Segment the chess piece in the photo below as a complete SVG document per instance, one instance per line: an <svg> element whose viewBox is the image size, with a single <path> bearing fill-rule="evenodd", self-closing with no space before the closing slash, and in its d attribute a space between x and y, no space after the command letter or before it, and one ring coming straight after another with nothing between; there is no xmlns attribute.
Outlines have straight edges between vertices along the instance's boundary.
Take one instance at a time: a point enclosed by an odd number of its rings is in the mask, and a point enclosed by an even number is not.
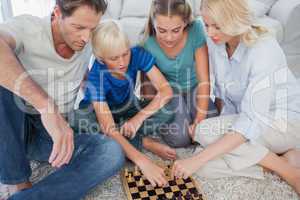
<svg viewBox="0 0 300 200"><path fill-rule="evenodd" d="M125 175L127 178L128 174L128 168L125 168Z"/></svg>
<svg viewBox="0 0 300 200"><path fill-rule="evenodd" d="M143 179L141 177L139 181L139 186L143 186L144 184Z"/></svg>
<svg viewBox="0 0 300 200"><path fill-rule="evenodd" d="M192 196L190 192L188 190L185 196L186 199L189 200L193 197Z"/></svg>
<svg viewBox="0 0 300 200"><path fill-rule="evenodd" d="M138 167L136 165L134 168L134 175L136 175L137 177L138 173Z"/></svg>
<svg viewBox="0 0 300 200"><path fill-rule="evenodd" d="M128 175L128 181L131 182L132 180L132 176L130 172Z"/></svg>

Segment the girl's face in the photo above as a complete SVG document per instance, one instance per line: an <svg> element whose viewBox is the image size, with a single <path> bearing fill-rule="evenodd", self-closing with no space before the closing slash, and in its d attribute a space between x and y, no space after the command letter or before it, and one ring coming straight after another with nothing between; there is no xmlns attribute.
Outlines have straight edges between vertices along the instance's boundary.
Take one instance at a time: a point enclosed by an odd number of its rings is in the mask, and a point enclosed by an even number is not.
<svg viewBox="0 0 300 200"><path fill-rule="evenodd" d="M130 60L131 54L130 48L129 47L127 48L122 48L117 51L102 58L101 59L107 66L108 70L110 70L112 74L116 75L117 76L124 76L127 71Z"/></svg>
<svg viewBox="0 0 300 200"><path fill-rule="evenodd" d="M234 37L226 34L221 31L219 26L216 23L209 15L205 13L205 10L202 10L202 17L204 21L206 28L208 37L210 37L214 43L218 45L220 44L224 44L228 42L233 39L234 39Z"/></svg>
<svg viewBox="0 0 300 200"><path fill-rule="evenodd" d="M176 47L183 38L184 36L184 29L186 26L186 24L180 16L170 16L172 17L161 15L157 15L155 18L154 25L156 32L156 38L160 45L161 45L168 48L172 48Z"/></svg>

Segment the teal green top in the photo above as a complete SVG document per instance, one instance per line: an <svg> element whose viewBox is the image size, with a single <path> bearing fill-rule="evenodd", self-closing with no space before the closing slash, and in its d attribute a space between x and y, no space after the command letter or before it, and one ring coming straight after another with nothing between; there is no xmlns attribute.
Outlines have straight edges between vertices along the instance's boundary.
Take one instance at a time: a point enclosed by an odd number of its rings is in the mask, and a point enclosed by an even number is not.
<svg viewBox="0 0 300 200"><path fill-rule="evenodd" d="M169 82L172 88L176 91L186 91L196 86L198 82L196 72L195 54L196 50L206 44L206 38L201 21L198 19L194 20L188 30L188 38L186 42L185 46L179 54L174 58L168 57L160 47L155 38L156 37L151 36L146 40L144 44L144 48L152 54L156 59L156 65L164 75Z"/></svg>

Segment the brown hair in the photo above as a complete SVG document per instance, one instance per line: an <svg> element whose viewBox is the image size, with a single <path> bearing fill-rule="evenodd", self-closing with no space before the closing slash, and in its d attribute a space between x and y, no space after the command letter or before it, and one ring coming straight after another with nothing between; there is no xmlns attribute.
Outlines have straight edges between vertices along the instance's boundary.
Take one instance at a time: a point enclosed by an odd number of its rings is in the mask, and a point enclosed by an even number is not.
<svg viewBox="0 0 300 200"><path fill-rule="evenodd" d="M104 14L107 8L107 2L104 0L56 0L56 4L60 9L62 13L63 17L67 17L72 15L76 9L80 7L85 5L90 7L96 11L96 13L100 13Z"/></svg>
<svg viewBox="0 0 300 200"><path fill-rule="evenodd" d="M155 35L155 31L153 23L156 15L170 16L178 16L182 17L183 21L187 23L187 29L191 24L193 19L191 6L189 2L186 0L153 0L148 18L148 21L145 28L144 35L144 39L145 39L150 36Z"/></svg>

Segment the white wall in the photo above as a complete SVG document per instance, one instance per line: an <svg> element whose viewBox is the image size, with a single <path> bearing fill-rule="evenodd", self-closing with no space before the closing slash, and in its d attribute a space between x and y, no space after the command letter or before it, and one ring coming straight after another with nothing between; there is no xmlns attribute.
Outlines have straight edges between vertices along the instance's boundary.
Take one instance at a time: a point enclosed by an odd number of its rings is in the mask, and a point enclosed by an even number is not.
<svg viewBox="0 0 300 200"><path fill-rule="evenodd" d="M55 0L10 0L12 8L13 14L15 16L23 14L30 14L36 16L43 17L49 15L50 15L55 3Z"/></svg>
<svg viewBox="0 0 300 200"><path fill-rule="evenodd" d="M0 23L4 22L3 21L3 17L2 8L2 1L0 0Z"/></svg>

